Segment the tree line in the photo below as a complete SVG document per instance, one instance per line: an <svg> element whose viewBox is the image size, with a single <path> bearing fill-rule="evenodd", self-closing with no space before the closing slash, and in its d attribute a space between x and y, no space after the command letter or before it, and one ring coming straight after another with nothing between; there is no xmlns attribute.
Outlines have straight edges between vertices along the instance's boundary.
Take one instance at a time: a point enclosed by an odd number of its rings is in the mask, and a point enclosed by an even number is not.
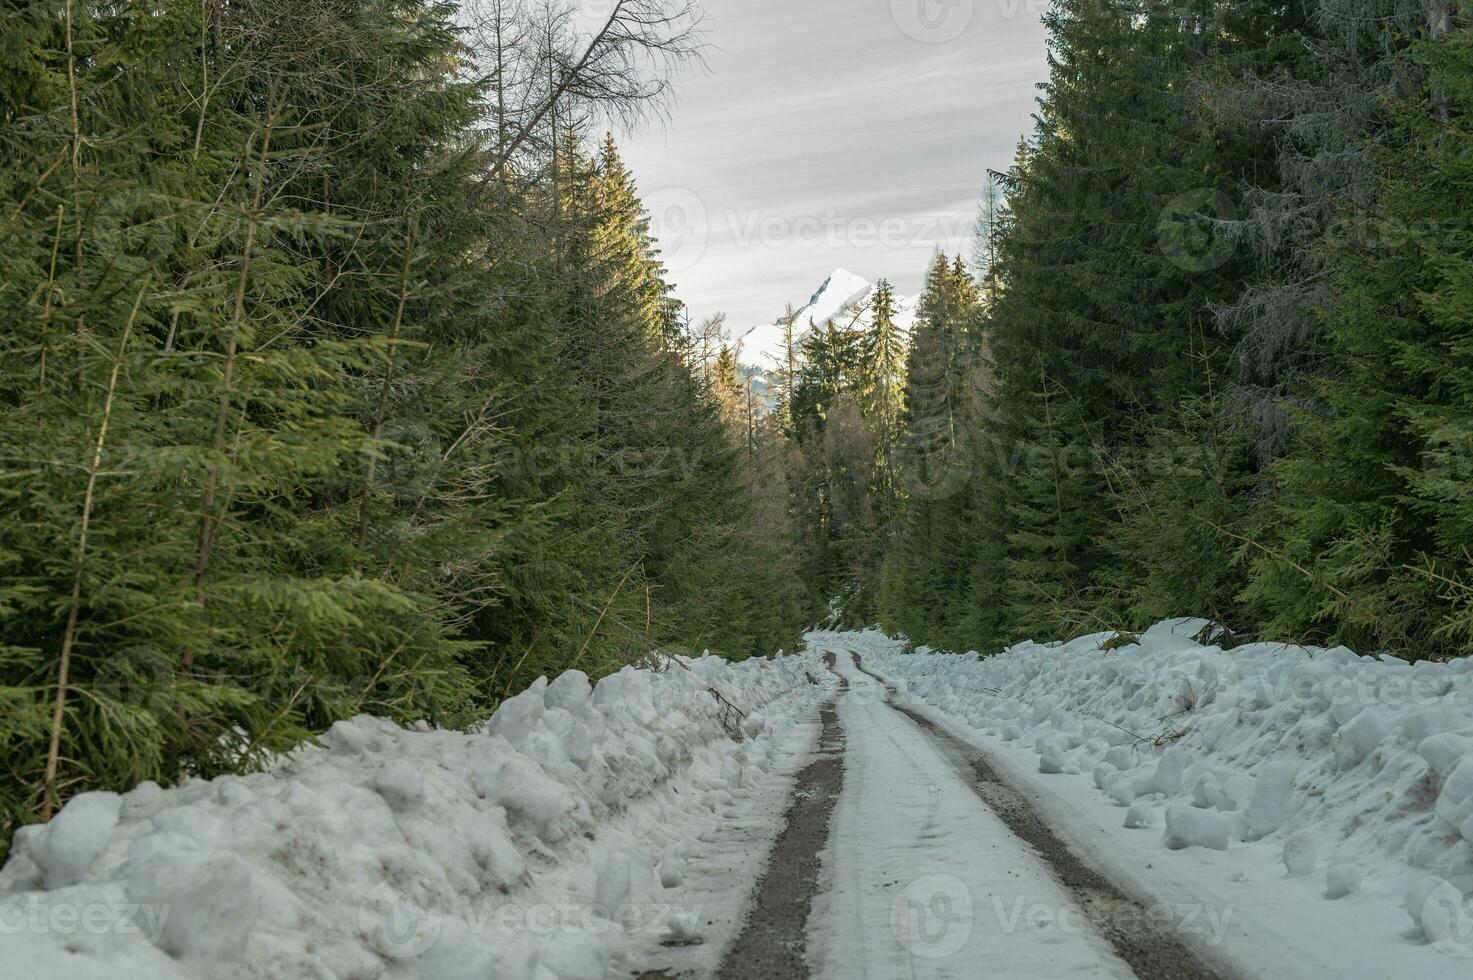
<svg viewBox="0 0 1473 980"><path fill-rule="evenodd" d="M617 0L590 32L569 7L488 0L464 7L425 0L35 0L0 10L0 588L0 844L80 791L246 770L356 712L448 726L470 726L540 674L575 667L595 675L666 652L711 650L735 658L793 647L808 610L781 531L752 482L747 433L733 427L665 277L632 176L596 123L650 109L668 86L668 67L700 52L691 11L663 0Z"/></svg>
<svg viewBox="0 0 1473 980"><path fill-rule="evenodd" d="M1467 6L1432 0L1308 0L1288 4L1059 0L1047 15L1049 67L1032 133L1020 143L1012 167L991 176L973 261L937 258L901 371L887 374L884 391L903 393L899 411L867 404L877 362L864 343L886 345L883 312L816 328L786 402L792 502L807 582L849 624L875 624L939 648L993 650L1018 639L1137 629L1170 616L1205 616L1241 637L1347 645L1414 659L1466 654L1473 636L1473 150L1467 125L1473 102L1473 43Z"/></svg>

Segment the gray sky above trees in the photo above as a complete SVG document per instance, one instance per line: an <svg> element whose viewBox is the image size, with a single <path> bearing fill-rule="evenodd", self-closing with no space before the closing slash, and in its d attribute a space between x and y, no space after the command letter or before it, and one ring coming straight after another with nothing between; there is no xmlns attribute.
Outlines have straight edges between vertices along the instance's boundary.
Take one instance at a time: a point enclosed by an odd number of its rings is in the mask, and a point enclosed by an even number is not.
<svg viewBox="0 0 1473 980"><path fill-rule="evenodd" d="M1005 168L1021 135L1029 128L1038 82L1046 77L1041 0L705 0L706 71L681 71L667 121L648 124L620 140L651 213L679 294L697 319L723 309L736 329L773 319L788 300L800 304L835 267L842 267L871 280L888 276L903 293L916 292L935 249L971 252L971 232L987 167Z"/></svg>

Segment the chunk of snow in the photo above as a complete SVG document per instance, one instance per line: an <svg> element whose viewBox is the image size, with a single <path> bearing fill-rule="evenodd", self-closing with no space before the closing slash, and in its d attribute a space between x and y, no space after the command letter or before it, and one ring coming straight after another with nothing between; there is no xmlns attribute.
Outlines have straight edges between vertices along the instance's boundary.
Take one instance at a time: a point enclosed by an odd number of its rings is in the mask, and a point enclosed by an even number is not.
<svg viewBox="0 0 1473 980"><path fill-rule="evenodd" d="M119 819L137 819L152 815L167 797L164 791L155 781L147 780L123 795L119 815Z"/></svg>
<svg viewBox="0 0 1473 980"><path fill-rule="evenodd" d="M1283 859L1287 872L1292 877L1309 877L1317 870L1320 846L1316 835L1309 831L1299 831L1289 836L1284 842Z"/></svg>
<svg viewBox="0 0 1473 980"><path fill-rule="evenodd" d="M695 913L683 911L677 911L670 915L667 925L667 941L678 944L690 943L699 939L698 925L699 921Z"/></svg>
<svg viewBox="0 0 1473 980"><path fill-rule="evenodd" d="M510 754L475 772L472 777L472 787L487 801L505 807L513 829L552 840L558 838L557 821L573 808L574 800L567 787L551 778L541 768L523 755Z"/></svg>
<svg viewBox="0 0 1473 980"><path fill-rule="evenodd" d="M1339 899L1355 893L1359 890L1363 880L1363 871L1355 864L1341 863L1332 865L1327 871L1326 878L1326 898L1333 900Z"/></svg>
<svg viewBox="0 0 1473 980"><path fill-rule="evenodd" d="M684 879L686 863L680 844L667 847L657 868L657 873L662 887L669 889L678 887Z"/></svg>
<svg viewBox="0 0 1473 980"><path fill-rule="evenodd" d="M1175 640L1192 638L1214 629L1216 625L1213 621L1197 617L1180 617L1160 622L1149 627L1141 636L1141 640L1158 642L1168 638Z"/></svg>
<svg viewBox="0 0 1473 980"><path fill-rule="evenodd" d="M594 911L609 921L626 924L632 912L630 905L632 892L632 865L628 856L623 854L610 854L598 871L597 882L594 894Z"/></svg>
<svg viewBox="0 0 1473 980"><path fill-rule="evenodd" d="M1464 757L1452 768L1438 797L1435 807L1436 814L1448 825L1454 828L1461 828L1462 824L1473 814L1473 753Z"/></svg>
<svg viewBox="0 0 1473 980"><path fill-rule="evenodd" d="M122 797L115 793L95 792L82 794L69 801L28 847L31 857L43 872L47 888L62 888L79 882L94 859L101 853L117 823L122 805Z"/></svg>
<svg viewBox="0 0 1473 980"><path fill-rule="evenodd" d="M589 678L583 671L574 669L564 672L548 686L544 694L544 703L547 708L559 708L574 713L591 702L593 690Z"/></svg>
<svg viewBox="0 0 1473 980"><path fill-rule="evenodd" d="M1432 943L1452 947L1451 951L1462 954L1462 959L1473 955L1473 918L1466 909L1464 895L1451 883L1437 876L1429 876L1414 882L1405 893L1404 905L1413 921Z"/></svg>
<svg viewBox="0 0 1473 980"><path fill-rule="evenodd" d="M1128 809L1124 822L1124 826L1131 829L1148 828L1155 825L1154 810L1149 804L1137 802Z"/></svg>
<svg viewBox="0 0 1473 980"><path fill-rule="evenodd" d="M1340 730L1336 746L1336 761L1340 769L1349 768L1359 764L1367 758L1392 730L1396 720L1395 715L1387 709L1372 707L1362 711Z"/></svg>
<svg viewBox="0 0 1473 980"><path fill-rule="evenodd" d="M189 839L175 833L154 833L139 840L128 853L128 896L145 906L169 911L163 923L160 945L178 959L231 963L243 957L249 936L263 910L263 893L250 866L231 853L204 851Z"/></svg>
<svg viewBox="0 0 1473 980"><path fill-rule="evenodd" d="M334 723L322 738L323 743L342 755L357 755L369 751L369 735L352 720L341 720Z"/></svg>
<svg viewBox="0 0 1473 980"><path fill-rule="evenodd" d="M1423 738L1418 745L1418 754L1438 775L1444 777L1448 776L1464 757L1473 757L1473 738L1446 732Z"/></svg>
<svg viewBox="0 0 1473 980"><path fill-rule="evenodd" d="M1171 849L1182 849L1190 847L1201 847L1219 850L1227 850L1232 836L1233 824L1230 818L1217 812L1181 807L1168 807L1165 816L1165 845Z"/></svg>
<svg viewBox="0 0 1473 980"><path fill-rule="evenodd" d="M1141 797L1157 792L1154 771L1142 769L1132 773L1121 773L1107 782L1106 794L1118 805L1127 806Z"/></svg>
<svg viewBox="0 0 1473 980"><path fill-rule="evenodd" d="M544 677L539 679L526 690L502 702L486 726L489 733L502 736L515 748L522 748L536 723L546 708L545 692L549 684Z"/></svg>
<svg viewBox="0 0 1473 980"><path fill-rule="evenodd" d="M1398 726L1402 737L1413 743L1419 743L1433 736L1453 731L1468 724L1467 715L1447 706L1440 706L1433 708L1414 712L1406 716ZM1473 739L1469 739L1469 749L1473 751Z"/></svg>
<svg viewBox="0 0 1473 980"><path fill-rule="evenodd" d="M1439 876L1422 876L1415 880L1407 887L1403 897L1403 907L1419 929L1422 925L1422 914L1427 901L1436 893L1441 892L1444 896L1452 886Z"/></svg>
<svg viewBox="0 0 1473 980"><path fill-rule="evenodd" d="M1182 791L1186 762L1186 756L1179 748L1173 747L1166 750L1154 773L1155 790L1168 796L1174 796Z"/></svg>
<svg viewBox="0 0 1473 980"><path fill-rule="evenodd" d="M1257 839L1277 831L1293 812L1295 783L1300 768L1298 764L1285 761L1269 763L1258 778L1253 795L1246 808L1249 832Z"/></svg>
<svg viewBox="0 0 1473 980"><path fill-rule="evenodd" d="M1061 774L1067 771L1067 760L1062 748L1056 744L1048 744L1043 750L1040 756L1039 772L1046 774Z"/></svg>
<svg viewBox="0 0 1473 980"><path fill-rule="evenodd" d="M422 800L424 793L424 779L422 774L413 764L406 760L399 759L390 761L380 769L375 777L374 787L392 809L401 810L417 804Z"/></svg>

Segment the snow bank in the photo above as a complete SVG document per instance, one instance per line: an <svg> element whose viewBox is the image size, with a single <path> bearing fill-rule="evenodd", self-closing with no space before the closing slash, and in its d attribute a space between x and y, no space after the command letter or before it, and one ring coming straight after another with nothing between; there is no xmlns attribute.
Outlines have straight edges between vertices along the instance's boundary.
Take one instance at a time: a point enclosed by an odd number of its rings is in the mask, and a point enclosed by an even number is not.
<svg viewBox="0 0 1473 980"><path fill-rule="evenodd" d="M260 774L189 782L168 791L149 782L125 794L91 793L71 800L50 824L22 829L0 878L0 958L13 976L158 980L180 977L599 980L636 936L686 934L692 925L672 897L700 843L692 812L716 821L723 806L765 780L773 745L822 695L831 675L811 657L779 657L736 664L709 657L659 672L628 668L593 685L577 670L537 684L505 702L482 730L472 733L401 727L369 716L337 723L316 745L301 747ZM712 688L749 713L743 741L732 740Z"/></svg>
<svg viewBox="0 0 1473 980"><path fill-rule="evenodd" d="M866 666L900 683L915 698L996 742L999 752L1034 752L1041 774L1085 774L1092 778L1098 806L1124 808L1113 824L1155 836L1161 849L1271 850L1282 875L1312 880L1328 902L1375 885L1378 894L1403 896L1413 935L1450 956L1473 959L1473 680L1473 660L1411 664L1389 656L1361 657L1348 650L1261 643L1225 650L1197 640L1211 634L1206 621L1180 620L1160 624L1124 646L1110 633L1062 643L1022 643L994 656L901 653L898 644L868 633Z"/></svg>

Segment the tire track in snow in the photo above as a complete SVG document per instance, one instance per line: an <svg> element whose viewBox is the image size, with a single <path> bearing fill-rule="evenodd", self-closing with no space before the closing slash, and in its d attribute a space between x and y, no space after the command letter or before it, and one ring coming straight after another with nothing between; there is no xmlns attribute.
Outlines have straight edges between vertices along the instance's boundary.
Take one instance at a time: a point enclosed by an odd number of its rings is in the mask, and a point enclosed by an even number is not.
<svg viewBox="0 0 1473 980"><path fill-rule="evenodd" d="M856 668L884 687L886 705L909 719L932 740L938 752L949 761L982 801L1017 837L1029 844L1076 900L1089 923L1142 980L1219 980L1220 975L1204 965L1186 944L1153 921L1149 910L1081 861L1039 817L1023 794L1001 778L980 751L939 728L930 719L894 701L896 686L864 667L860 653L852 652Z"/></svg>
<svg viewBox="0 0 1473 980"><path fill-rule="evenodd" d="M845 734L838 720L837 700L847 691L847 681L841 677L835 696L819 709L822 727L816 756L796 777L792 799L785 814L784 826L773 847L766 870L757 884L753 906L741 933L727 952L718 975L721 980L803 980L809 976L806 960L806 928L813 900L818 891L821 854L829 838L831 817L843 786ZM834 664L834 653L824 654L831 670Z"/></svg>
<svg viewBox="0 0 1473 980"><path fill-rule="evenodd" d="M882 685L858 671L840 639L836 673L849 678L848 693L839 699L839 718L847 733L845 790L835 809L831 839L823 855L822 893L815 899L808 929L811 975L822 980L974 980L991 976L1045 980L1061 977L1130 980L1133 970L1087 922L1077 902L1042 859L986 806L935 743L884 699Z"/></svg>

